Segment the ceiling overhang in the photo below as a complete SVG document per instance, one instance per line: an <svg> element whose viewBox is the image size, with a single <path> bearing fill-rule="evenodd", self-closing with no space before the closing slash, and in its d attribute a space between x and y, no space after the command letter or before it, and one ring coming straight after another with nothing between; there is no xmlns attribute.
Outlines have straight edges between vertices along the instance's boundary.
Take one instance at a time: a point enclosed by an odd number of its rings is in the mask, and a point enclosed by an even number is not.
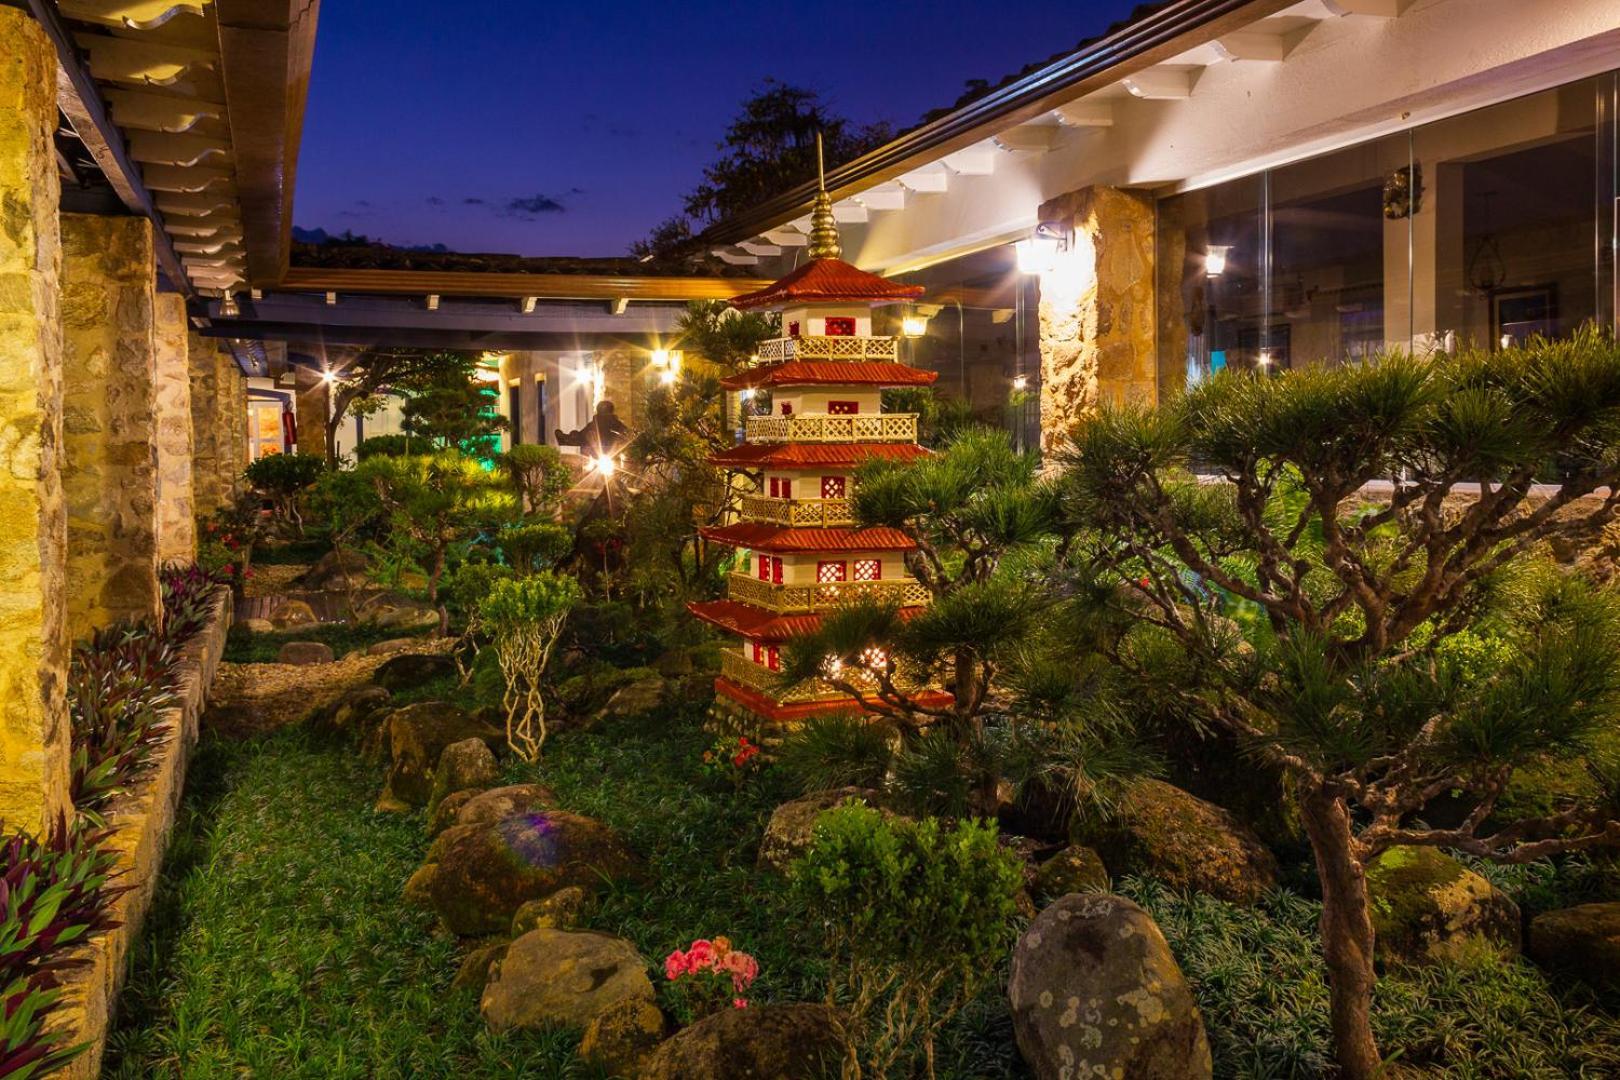
<svg viewBox="0 0 1620 1080"><path fill-rule="evenodd" d="M520 273L330 268L293 266L286 271L279 284L281 290L344 294L447 296L554 300L653 301L728 300L737 295L769 285L764 279L717 277L640 276L608 274Z"/></svg>

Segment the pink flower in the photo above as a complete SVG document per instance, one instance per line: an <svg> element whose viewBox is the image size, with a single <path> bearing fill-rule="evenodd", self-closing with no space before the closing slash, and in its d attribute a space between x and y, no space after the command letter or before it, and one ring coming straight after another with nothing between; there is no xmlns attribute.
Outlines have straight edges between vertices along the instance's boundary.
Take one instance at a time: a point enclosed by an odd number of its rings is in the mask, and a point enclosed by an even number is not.
<svg viewBox="0 0 1620 1080"><path fill-rule="evenodd" d="M746 1009L748 1004L746 1000L740 997L738 997L733 999L732 1004L734 1008L741 1009Z"/></svg>
<svg viewBox="0 0 1620 1080"><path fill-rule="evenodd" d="M712 967L715 957L715 951L712 943L706 939L699 939L694 941L687 955L689 971L705 970Z"/></svg>
<svg viewBox="0 0 1620 1080"><path fill-rule="evenodd" d="M677 949L669 954L665 962L665 970L666 978L672 981L687 973L691 970L688 954Z"/></svg>

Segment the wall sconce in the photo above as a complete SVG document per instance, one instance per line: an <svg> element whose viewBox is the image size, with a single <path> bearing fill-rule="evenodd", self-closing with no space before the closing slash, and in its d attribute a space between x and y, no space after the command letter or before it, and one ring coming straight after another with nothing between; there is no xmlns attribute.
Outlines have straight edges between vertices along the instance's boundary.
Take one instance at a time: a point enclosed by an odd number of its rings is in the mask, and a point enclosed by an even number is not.
<svg viewBox="0 0 1620 1080"><path fill-rule="evenodd" d="M903 316L901 323L901 331L903 336L910 338L923 337L926 333L929 320L926 316L914 314Z"/></svg>
<svg viewBox="0 0 1620 1080"><path fill-rule="evenodd" d="M1206 249L1205 258L1205 272L1208 277L1217 277L1224 273L1232 245L1211 245Z"/></svg>
<svg viewBox="0 0 1620 1080"><path fill-rule="evenodd" d="M662 370L670 366L671 359L671 354L670 350L664 349L654 349L651 353L651 362L654 368Z"/></svg>
<svg viewBox="0 0 1620 1080"><path fill-rule="evenodd" d="M218 314L222 317L233 318L240 314L233 292L227 289L223 290L218 310Z"/></svg>
<svg viewBox="0 0 1620 1080"><path fill-rule="evenodd" d="M678 373L673 367L667 368L660 372L659 377L660 384L666 386L671 386L677 381Z"/></svg>
<svg viewBox="0 0 1620 1080"><path fill-rule="evenodd" d="M1014 376L1012 383L1013 390L1017 392L1022 392L1026 390L1028 386L1028 377L1021 373Z"/></svg>

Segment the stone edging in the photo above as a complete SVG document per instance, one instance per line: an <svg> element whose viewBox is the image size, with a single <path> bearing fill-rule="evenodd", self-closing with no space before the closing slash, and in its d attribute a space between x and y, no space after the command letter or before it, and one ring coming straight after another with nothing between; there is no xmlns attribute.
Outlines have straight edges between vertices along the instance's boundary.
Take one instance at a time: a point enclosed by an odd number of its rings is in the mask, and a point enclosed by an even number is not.
<svg viewBox="0 0 1620 1080"><path fill-rule="evenodd" d="M113 916L121 925L79 946L74 957L85 962L69 970L63 978L63 995L49 1028L73 1031L72 1044L89 1042L88 1048L57 1075L75 1080L98 1077L117 996L127 973L126 957L138 934L153 897L163 857L177 813L190 754L198 739L200 721L232 620L233 606L229 589L219 589L207 624L182 648L175 669L176 704L160 714L173 733L156 751L150 767L135 790L114 800L105 816L113 832L107 843L117 854L115 883L129 888L114 900Z"/></svg>

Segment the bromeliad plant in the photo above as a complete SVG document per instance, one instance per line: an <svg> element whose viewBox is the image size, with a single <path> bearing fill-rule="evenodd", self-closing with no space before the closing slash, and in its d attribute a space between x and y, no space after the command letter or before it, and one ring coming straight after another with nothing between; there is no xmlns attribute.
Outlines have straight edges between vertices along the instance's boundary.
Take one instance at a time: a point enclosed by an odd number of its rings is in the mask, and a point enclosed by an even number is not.
<svg viewBox="0 0 1620 1080"><path fill-rule="evenodd" d="M583 594L574 578L543 572L523 578L497 580L478 607L480 626L490 635L505 684L503 703L506 713L507 745L526 763L538 759L547 733L542 682L544 672L568 615Z"/></svg>
<svg viewBox="0 0 1620 1080"><path fill-rule="evenodd" d="M45 840L11 832L0 847L0 1077L23 1079L55 1072L85 1049L84 1045L66 1045L66 1032L45 1033L45 1024L58 999L57 979L64 967L64 949L117 925L109 916L109 904L119 891L108 885L115 857L101 846L104 834L61 822Z"/></svg>
<svg viewBox="0 0 1620 1080"><path fill-rule="evenodd" d="M1582 759L1595 738L1620 720L1620 596L1537 561L1538 546L1554 538L1576 543L1611 520L1620 501L1620 348L1589 331L1565 342L1415 359L1396 354L1362 366L1294 371L1272 378L1233 373L1217 376L1164 408L1108 410L1076 429L1064 479L1077 597L1114 629L1096 640L1114 665L1190 718L1236 737L1258 759L1283 772L1296 792L1324 894L1320 936L1330 977L1333 1041L1344 1080L1381 1076L1382 1062L1370 1022L1374 939L1365 873L1369 861L1396 845L1436 846L1507 864L1620 843L1620 771L1587 757L1601 795L1563 798L1541 817L1504 818L1502 797L1517 767L1551 759ZM1444 794L1464 800L1462 820L1447 828L1424 824L1425 807ZM1482 675L1467 675L1481 633L1493 640L1494 661ZM1215 469L1220 482L1200 482L1189 470L1195 460ZM1388 481L1388 497L1366 497L1364 484Z"/></svg>
<svg viewBox="0 0 1620 1080"><path fill-rule="evenodd" d="M169 725L158 722L160 712L175 700L170 685L174 655L170 642L146 624L122 624L102 629L75 647L71 658L67 691L72 737L70 793L78 813L99 824L101 810L150 764L153 753L172 734Z"/></svg>

